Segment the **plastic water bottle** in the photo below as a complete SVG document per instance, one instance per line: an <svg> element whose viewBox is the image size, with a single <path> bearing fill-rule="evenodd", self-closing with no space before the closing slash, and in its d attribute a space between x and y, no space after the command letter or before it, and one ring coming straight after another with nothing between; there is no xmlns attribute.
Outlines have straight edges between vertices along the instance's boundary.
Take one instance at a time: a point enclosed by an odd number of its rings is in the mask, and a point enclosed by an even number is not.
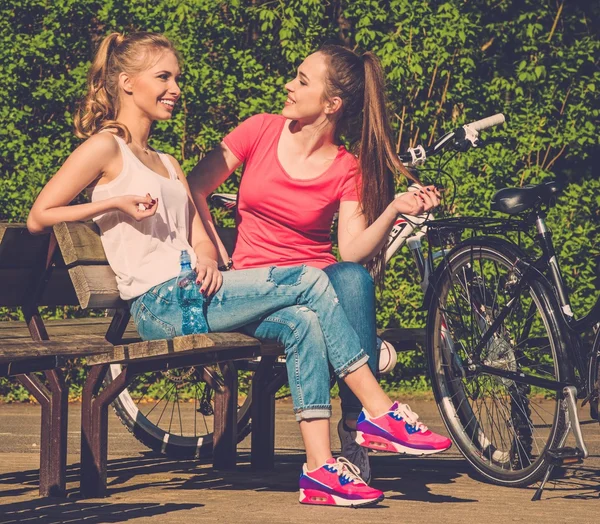
<svg viewBox="0 0 600 524"><path fill-rule="evenodd" d="M177 291L179 304L181 308L183 317L182 324L182 333L185 335L199 333L203 333L207 331L207 327L203 309L204 299L197 289L196 279L197 275L195 270L191 268L191 260L189 254L186 250L182 250L180 256L180 264L181 268L180 273L177 279Z"/></svg>

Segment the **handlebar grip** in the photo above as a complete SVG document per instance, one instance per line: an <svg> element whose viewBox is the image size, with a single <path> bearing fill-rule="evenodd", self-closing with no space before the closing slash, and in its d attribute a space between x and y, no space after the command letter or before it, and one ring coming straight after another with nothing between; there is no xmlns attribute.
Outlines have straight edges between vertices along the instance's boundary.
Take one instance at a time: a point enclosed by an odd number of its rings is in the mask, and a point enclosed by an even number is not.
<svg viewBox="0 0 600 524"><path fill-rule="evenodd" d="M499 113L483 119L467 124L468 127L477 132L490 127L502 124L505 122L505 118L503 114Z"/></svg>

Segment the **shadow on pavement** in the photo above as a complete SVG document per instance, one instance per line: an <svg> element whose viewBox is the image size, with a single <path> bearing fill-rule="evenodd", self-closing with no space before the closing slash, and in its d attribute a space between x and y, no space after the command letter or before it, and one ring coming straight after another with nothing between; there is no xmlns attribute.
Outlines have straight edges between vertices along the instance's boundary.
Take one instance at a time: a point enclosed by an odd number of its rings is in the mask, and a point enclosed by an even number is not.
<svg viewBox="0 0 600 524"><path fill-rule="evenodd" d="M281 492L297 492L298 478L305 455L298 450L278 448L275 469L270 471L255 471L250 468L248 452L239 453L238 467L234 470L219 471L211 468L209 460L178 460L148 452L134 457L111 459L108 464L108 496L126 493L149 487L170 490L245 490ZM474 477L472 470L464 459L456 457L414 458L382 454L372 456L373 486L386 492L388 499L441 503L450 502L459 503L478 502L478 498L465 498L435 493L435 486L453 484L462 476ZM118 522L132 516L152 515L202 506L178 504L117 504L111 503L95 504L64 502L60 499L38 499L33 501L0 506L0 523L24 521L26 510L28 519L41 519L45 522L61 522L61 520L43 520L47 518L61 517L66 511L82 511L89 506L91 513L86 513L86 522ZM600 470L583 466L567 470L557 481L548 483L543 499L598 499L600 492ZM13 489L2 490L2 496L19 496L38 489L39 470L29 470L0 474L0 484L15 485ZM67 469L67 482L75 486L67 491L69 497L78 497L79 464L72 464ZM95 516L93 508L105 508ZM18 513L16 520L4 520Z"/></svg>
<svg viewBox="0 0 600 524"><path fill-rule="evenodd" d="M305 456L291 449L288 453L278 450L275 469L270 471L255 471L250 468L248 454L240 454L238 467L232 471L219 471L205 467L194 470L194 463L174 461L162 458L155 458L153 463L147 463L139 468L134 459L127 459L119 464L111 463L109 469L109 494L120 494L146 487L160 487L170 490L200 490L204 489L219 490L245 490L283 492L296 492L298 488L298 479ZM387 497L394 499L433 502L475 502L478 500L431 494L434 485L454 483L456 478L471 473L463 459L403 458L389 455L372 457L374 475L373 486L384 491L399 493ZM155 482L149 477L135 477L137 471L149 474L169 471L170 479L165 481L163 477ZM178 477L179 472L186 476Z"/></svg>
<svg viewBox="0 0 600 524"><path fill-rule="evenodd" d="M151 517L168 513L202 507L202 504L148 503L120 503L102 502L96 503L59 501L55 499L46 499L42 498L29 501L13 503L0 506L0 524L7 524L27 522L39 522L45 524L84 522L91 524L96 524L110 522L122 522L136 518ZM185 519L184 514L180 518Z"/></svg>
<svg viewBox="0 0 600 524"><path fill-rule="evenodd" d="M600 496L600 470L588 467L584 465L576 468L570 468L565 470L565 474L555 482L550 481L546 487L541 499L562 499L585 500L598 500Z"/></svg>
<svg viewBox="0 0 600 524"><path fill-rule="evenodd" d="M463 459L456 458L408 458L389 455L371 457L371 461L374 478L372 486L386 492L386 498L393 500L405 500L437 503L454 502L452 503L478 502L478 499L464 498L432 493L432 488L437 485L452 484L460 477L471 474L471 470Z"/></svg>
<svg viewBox="0 0 600 524"><path fill-rule="evenodd" d="M108 483L112 483L112 477L124 475L127 479L137 475L166 472L187 471L210 462L204 461L189 461L173 459L150 452L131 457L108 460ZM19 484L23 486L28 486L32 489L37 489L39 485L39 469L32 469L24 471L12 472L0 474L0 484ZM67 465L66 483L79 482L79 463ZM2 490L2 496L6 495L10 491ZM25 487L20 487L23 492L30 491ZM74 490L69 490L70 495Z"/></svg>

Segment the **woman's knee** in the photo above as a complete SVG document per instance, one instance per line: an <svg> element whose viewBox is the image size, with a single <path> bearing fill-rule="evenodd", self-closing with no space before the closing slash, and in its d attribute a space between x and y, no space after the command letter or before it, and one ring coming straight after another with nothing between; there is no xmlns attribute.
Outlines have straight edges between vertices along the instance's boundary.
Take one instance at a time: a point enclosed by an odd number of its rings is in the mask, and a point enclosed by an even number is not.
<svg viewBox="0 0 600 524"><path fill-rule="evenodd" d="M330 281L326 273L321 269L309 266L305 266L305 270L302 278L303 284L314 291L322 291L330 286Z"/></svg>
<svg viewBox="0 0 600 524"><path fill-rule="evenodd" d="M327 267L324 270L337 294L343 299L342 295L349 294L355 299L358 299L357 294L365 297L374 296L374 282L372 276L365 267L357 263L349 262L341 262Z"/></svg>
<svg viewBox="0 0 600 524"><path fill-rule="evenodd" d="M313 310L306 306L298 306L292 309L296 310L293 322L293 330L298 341L308 338L323 340L322 329L317 315Z"/></svg>
<svg viewBox="0 0 600 524"><path fill-rule="evenodd" d="M286 354L291 350L298 351L298 346L301 345L315 347L324 346L322 330L318 317L315 312L306 306L296 305L287 308L271 315L261 323L260 329L256 331L256 335L262 338L269 338L274 339L285 346Z"/></svg>

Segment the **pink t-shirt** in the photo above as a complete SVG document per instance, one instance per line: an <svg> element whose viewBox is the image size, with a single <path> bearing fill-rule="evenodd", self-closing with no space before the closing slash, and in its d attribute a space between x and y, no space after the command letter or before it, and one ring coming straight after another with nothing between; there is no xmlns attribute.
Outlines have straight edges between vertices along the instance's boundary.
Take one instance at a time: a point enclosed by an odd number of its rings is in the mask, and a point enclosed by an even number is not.
<svg viewBox="0 0 600 524"><path fill-rule="evenodd" d="M346 200L358 201L357 184L358 161L341 145L333 163L325 172L315 178L307 180L293 179L282 167L277 156L277 148L280 136L287 119L280 115L260 114L246 120L224 138L224 142L236 157L244 163L238 198L237 223L238 235L233 257L234 266L238 269L275 265L290 266L302 264L322 268L336 262L332 250L330 234L334 214L338 211L340 202Z"/></svg>

